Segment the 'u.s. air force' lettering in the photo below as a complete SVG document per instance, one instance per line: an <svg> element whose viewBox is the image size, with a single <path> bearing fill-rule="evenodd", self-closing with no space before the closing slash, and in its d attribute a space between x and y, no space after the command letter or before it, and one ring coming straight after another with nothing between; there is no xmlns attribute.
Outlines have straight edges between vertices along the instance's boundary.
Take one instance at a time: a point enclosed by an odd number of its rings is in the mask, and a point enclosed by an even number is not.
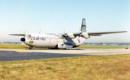
<svg viewBox="0 0 130 80"><path fill-rule="evenodd" d="M31 37L31 40L44 40L45 42L46 38L42 37Z"/></svg>

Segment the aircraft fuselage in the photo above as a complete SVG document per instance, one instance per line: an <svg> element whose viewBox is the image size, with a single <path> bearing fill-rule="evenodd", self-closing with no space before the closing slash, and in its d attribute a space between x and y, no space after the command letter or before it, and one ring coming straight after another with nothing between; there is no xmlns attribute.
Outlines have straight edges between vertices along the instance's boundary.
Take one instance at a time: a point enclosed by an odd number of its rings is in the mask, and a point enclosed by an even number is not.
<svg viewBox="0 0 130 80"><path fill-rule="evenodd" d="M73 39L69 39L63 38L62 37L58 35L44 34L26 34L25 37L25 41L24 42L25 44L30 46L33 47L38 47L53 48L66 48L66 46L70 47L73 48L71 47L76 47L84 43L86 40L85 38L77 36L77 37Z"/></svg>

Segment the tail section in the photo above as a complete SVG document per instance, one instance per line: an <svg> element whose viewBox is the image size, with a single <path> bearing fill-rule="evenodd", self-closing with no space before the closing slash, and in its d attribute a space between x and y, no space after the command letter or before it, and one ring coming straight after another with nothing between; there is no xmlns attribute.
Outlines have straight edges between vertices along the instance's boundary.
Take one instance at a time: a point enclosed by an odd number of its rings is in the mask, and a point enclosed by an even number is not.
<svg viewBox="0 0 130 80"><path fill-rule="evenodd" d="M82 20L81 28L81 32L86 32L86 19L84 17Z"/></svg>

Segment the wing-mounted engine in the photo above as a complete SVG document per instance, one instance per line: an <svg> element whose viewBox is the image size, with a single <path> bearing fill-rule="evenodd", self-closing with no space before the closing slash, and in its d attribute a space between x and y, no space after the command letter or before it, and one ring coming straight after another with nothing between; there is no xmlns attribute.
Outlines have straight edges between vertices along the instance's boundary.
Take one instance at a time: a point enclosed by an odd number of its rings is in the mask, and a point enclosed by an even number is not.
<svg viewBox="0 0 130 80"><path fill-rule="evenodd" d="M73 33L66 33L62 35L62 37L72 39L76 38L75 37Z"/></svg>
<svg viewBox="0 0 130 80"><path fill-rule="evenodd" d="M67 36L68 38L73 39L75 38L73 34L74 33L68 33Z"/></svg>
<svg viewBox="0 0 130 80"><path fill-rule="evenodd" d="M88 38L90 37L87 32L83 32L82 34L81 32L81 36L87 39Z"/></svg>

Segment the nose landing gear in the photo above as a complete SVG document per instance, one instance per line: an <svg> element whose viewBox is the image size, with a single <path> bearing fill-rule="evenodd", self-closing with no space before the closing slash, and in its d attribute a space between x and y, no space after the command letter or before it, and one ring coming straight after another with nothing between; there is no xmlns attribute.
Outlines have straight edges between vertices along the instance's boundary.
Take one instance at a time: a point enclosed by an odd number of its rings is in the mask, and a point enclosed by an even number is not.
<svg viewBox="0 0 130 80"><path fill-rule="evenodd" d="M29 49L32 49L34 47L30 46L29 45Z"/></svg>

